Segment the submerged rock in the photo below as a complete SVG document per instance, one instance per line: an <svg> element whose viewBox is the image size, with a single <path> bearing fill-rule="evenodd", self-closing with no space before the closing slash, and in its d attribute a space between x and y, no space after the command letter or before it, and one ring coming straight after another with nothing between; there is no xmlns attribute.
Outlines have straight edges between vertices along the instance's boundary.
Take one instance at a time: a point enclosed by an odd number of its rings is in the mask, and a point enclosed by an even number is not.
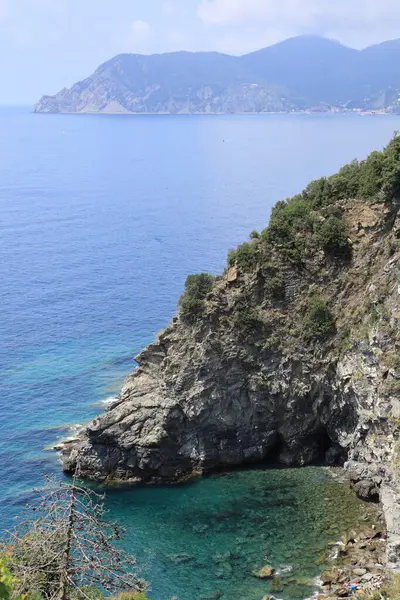
<svg viewBox="0 0 400 600"><path fill-rule="evenodd" d="M171 562L175 565L179 566L185 564L195 561L195 556L187 554L178 554L174 555L171 555L168 557Z"/></svg>
<svg viewBox="0 0 400 600"><path fill-rule="evenodd" d="M264 566L258 571L254 574L259 578L264 579L268 579L273 577L275 570L273 567L269 566Z"/></svg>
<svg viewBox="0 0 400 600"><path fill-rule="evenodd" d="M218 600L223 596L222 592L218 591L217 591L204 595L200 596L200 600Z"/></svg>
<svg viewBox="0 0 400 600"><path fill-rule="evenodd" d="M196 533L200 533L198 534L204 533L208 530L210 526L206 524L198 524L193 526L193 531Z"/></svg>
<svg viewBox="0 0 400 600"><path fill-rule="evenodd" d="M282 582L278 576L274 576L273 579L271 586L271 592L274 593L279 593L283 591L284 587Z"/></svg>

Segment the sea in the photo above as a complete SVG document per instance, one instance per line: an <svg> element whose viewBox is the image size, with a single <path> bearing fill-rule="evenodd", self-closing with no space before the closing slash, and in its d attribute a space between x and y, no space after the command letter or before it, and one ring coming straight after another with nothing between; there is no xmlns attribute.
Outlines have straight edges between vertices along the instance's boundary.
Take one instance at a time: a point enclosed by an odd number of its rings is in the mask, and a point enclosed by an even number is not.
<svg viewBox="0 0 400 600"><path fill-rule="evenodd" d="M134 357L171 320L188 274L206 271L216 274L225 268L227 251L246 239L252 230L266 227L273 203L301 191L310 180L333 173L345 163L383 147L399 127L399 116L348 114L324 115L229 115L225 116L109 115L36 115L27 107L1 107L0 112L0 511L0 531L10 528L43 484L42 473L63 478L57 453L50 450L58 440L71 436L115 397L124 378L135 366ZM276 597L295 600L311 596L326 543L340 536L357 518L364 518L364 508L347 488L322 468L298 470L247 470L210 476L185 486L108 490L105 501L109 517L127 527L126 549L137 556L138 569L149 582L151 600L228 600L259 600L269 591L268 584L254 576L256 569L271 563L286 578Z"/></svg>

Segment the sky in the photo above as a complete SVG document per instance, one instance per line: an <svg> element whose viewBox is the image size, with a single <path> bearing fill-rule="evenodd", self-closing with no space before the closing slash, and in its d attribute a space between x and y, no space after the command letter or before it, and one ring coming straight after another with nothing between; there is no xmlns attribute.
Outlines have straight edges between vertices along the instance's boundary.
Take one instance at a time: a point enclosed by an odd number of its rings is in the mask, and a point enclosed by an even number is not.
<svg viewBox="0 0 400 600"><path fill-rule="evenodd" d="M0 0L0 104L31 104L44 94L52 94L90 75L102 62L121 52L154 53L180 50L199 51L214 50L237 55L261 48L295 35L316 34L336 39L347 45L358 48L400 37L400 0Z"/></svg>

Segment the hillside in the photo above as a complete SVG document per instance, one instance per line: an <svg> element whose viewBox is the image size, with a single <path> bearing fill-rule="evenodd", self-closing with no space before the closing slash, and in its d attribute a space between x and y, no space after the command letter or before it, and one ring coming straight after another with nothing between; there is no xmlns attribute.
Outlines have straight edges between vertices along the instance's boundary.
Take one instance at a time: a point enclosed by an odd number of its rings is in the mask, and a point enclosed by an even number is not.
<svg viewBox="0 0 400 600"><path fill-rule="evenodd" d="M400 515L397 506L400 406L399 248L400 244L400 137L395 137L383 153L373 152L366 161L345 166L338 174L311 183L303 193L274 207L269 225L262 233L252 232L250 239L229 254L227 268L220 278L205 274L189 276L174 322L137 357L138 366L125 382L118 400L102 415L89 424L76 441L64 446L64 469L94 480L141 481L177 481L217 468L258 462L297 466L312 464L347 464L357 493L364 499L383 501L390 537L387 554L390 562L400 562Z"/></svg>
<svg viewBox="0 0 400 600"><path fill-rule="evenodd" d="M391 41L359 51L343 46L338 42L315 36L300 36L238 58L214 52L195 53L183 52L147 56L134 54L123 54L115 57L100 66L90 77L53 96L43 96L35 108L35 112L166 113L231 113L283 111L338 108L383 109L395 110L400 89L400 40Z"/></svg>

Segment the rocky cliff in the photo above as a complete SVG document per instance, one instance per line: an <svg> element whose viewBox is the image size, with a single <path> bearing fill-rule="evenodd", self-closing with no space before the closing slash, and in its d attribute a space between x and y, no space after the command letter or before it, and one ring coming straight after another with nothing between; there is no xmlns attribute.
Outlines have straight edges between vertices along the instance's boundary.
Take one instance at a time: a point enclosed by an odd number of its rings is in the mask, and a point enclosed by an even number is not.
<svg viewBox="0 0 400 600"><path fill-rule="evenodd" d="M327 110L332 107L347 108L397 110L400 87L400 78L397 67L400 57L400 41L396 40L360 51L343 46L337 42L315 36L299 36L242 57L230 56L214 52L179 52L157 55L121 54L104 63L86 79L52 96L43 96L35 107L35 112L46 113L249 113L301 110L306 109Z"/></svg>
<svg viewBox="0 0 400 600"><path fill-rule="evenodd" d="M189 277L177 316L157 340L137 356L138 367L126 380L117 401L105 413L89 424L78 440L64 448L64 469L94 480L151 481L177 481L211 469L260 462L299 466L315 463L336 464L347 463L357 491L364 499L384 499L391 540L390 559L395 562L398 558L400 521L395 507L399 461L400 399L400 292L399 269L400 226L400 138L395 137L383 153L374 153L365 161L345 166L337 175L311 183L303 193L275 206L268 228L229 254L227 268L221 277L213 278L205 274Z"/></svg>

